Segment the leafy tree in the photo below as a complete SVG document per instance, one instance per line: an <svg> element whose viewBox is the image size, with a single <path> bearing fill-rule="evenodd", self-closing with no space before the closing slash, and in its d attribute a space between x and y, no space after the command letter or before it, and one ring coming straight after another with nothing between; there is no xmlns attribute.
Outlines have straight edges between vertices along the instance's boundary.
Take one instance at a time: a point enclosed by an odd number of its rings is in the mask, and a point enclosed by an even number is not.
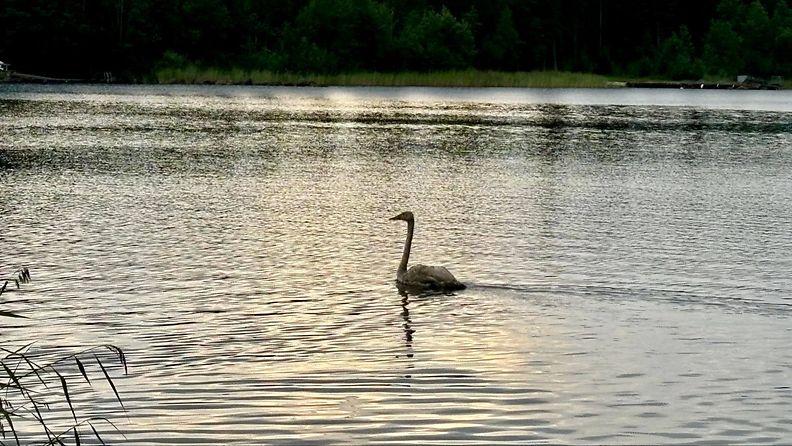
<svg viewBox="0 0 792 446"><path fill-rule="evenodd" d="M744 21L745 11L745 6L738 0L721 0L716 8L717 17L721 20L729 22L735 30L741 30L742 22Z"/></svg>
<svg viewBox="0 0 792 446"><path fill-rule="evenodd" d="M386 67L390 61L389 57L392 46L393 20L392 12L383 5L372 0L311 0L309 4L299 12L290 36L291 41L297 41L298 52L295 65L303 70L312 71L326 71L370 69L378 69Z"/></svg>
<svg viewBox="0 0 792 446"><path fill-rule="evenodd" d="M469 67L475 54L474 38L468 22L457 20L447 8L443 7L440 12L429 10L414 13L408 17L399 37L398 43L405 68L425 70L459 69Z"/></svg>
<svg viewBox="0 0 792 446"><path fill-rule="evenodd" d="M229 52L229 36L234 25L231 21L231 16L223 0L189 0L182 3L178 16L181 20L182 33L178 35L178 43L181 47L179 52L194 60L223 65L228 62L226 58Z"/></svg>
<svg viewBox="0 0 792 446"><path fill-rule="evenodd" d="M742 71L743 64L742 57L743 53L742 46L742 40L733 28L730 22L722 20L714 20L705 38L704 51L704 60L709 72L722 77L733 77Z"/></svg>
<svg viewBox="0 0 792 446"><path fill-rule="evenodd" d="M511 70L517 68L519 63L518 54L520 41L518 32L515 27L511 9L506 5L501 12L494 30L484 41L482 45L482 64L487 68L497 68Z"/></svg>
<svg viewBox="0 0 792 446"><path fill-rule="evenodd" d="M687 28L683 26L677 31L671 34L661 45L658 52L658 72L676 80L687 79L698 79L704 73L700 62L694 58L694 48L691 36Z"/></svg>
<svg viewBox="0 0 792 446"><path fill-rule="evenodd" d="M283 33L286 23L293 19L304 5L304 1L260 0L234 0L229 2L229 11L233 25L229 35L231 45L235 45L236 53L233 57L233 62L245 68L252 69L264 69L279 71L286 69L286 54L283 50Z"/></svg>
<svg viewBox="0 0 792 446"><path fill-rule="evenodd" d="M773 42L773 62L774 73L792 73L792 58L789 57L792 55L792 10L785 0L779 0L776 4L771 22L771 27L774 35Z"/></svg>
<svg viewBox="0 0 792 446"><path fill-rule="evenodd" d="M745 14L745 21L743 27L743 52L745 55L745 69L754 74L763 75L770 74L772 66L772 59L769 55L768 49L772 47L773 40L771 36L770 20L764 7L759 0L755 0L748 7Z"/></svg>

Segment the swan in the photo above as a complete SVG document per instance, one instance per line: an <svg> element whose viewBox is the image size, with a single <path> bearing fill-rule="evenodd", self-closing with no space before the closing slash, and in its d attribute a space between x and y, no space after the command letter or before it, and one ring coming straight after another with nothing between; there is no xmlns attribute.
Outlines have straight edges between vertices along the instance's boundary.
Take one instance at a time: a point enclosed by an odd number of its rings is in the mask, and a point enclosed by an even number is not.
<svg viewBox="0 0 792 446"><path fill-rule="evenodd" d="M413 265L408 271L407 266L411 249L411 245L414 232L415 222L413 213L409 211L405 211L389 219L407 221L407 235L404 247L402 258L398 268L396 277L397 285L425 290L451 291L464 289L465 285L458 281L445 267L437 266Z"/></svg>

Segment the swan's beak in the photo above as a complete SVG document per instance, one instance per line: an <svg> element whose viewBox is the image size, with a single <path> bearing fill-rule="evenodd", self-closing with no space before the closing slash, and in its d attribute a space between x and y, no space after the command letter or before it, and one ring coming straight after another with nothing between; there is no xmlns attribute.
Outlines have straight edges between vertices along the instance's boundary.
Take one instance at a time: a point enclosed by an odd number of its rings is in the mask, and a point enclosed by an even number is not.
<svg viewBox="0 0 792 446"><path fill-rule="evenodd" d="M413 217L411 212L407 211L399 214L389 219L390 220L395 220L406 221L408 222L413 220Z"/></svg>

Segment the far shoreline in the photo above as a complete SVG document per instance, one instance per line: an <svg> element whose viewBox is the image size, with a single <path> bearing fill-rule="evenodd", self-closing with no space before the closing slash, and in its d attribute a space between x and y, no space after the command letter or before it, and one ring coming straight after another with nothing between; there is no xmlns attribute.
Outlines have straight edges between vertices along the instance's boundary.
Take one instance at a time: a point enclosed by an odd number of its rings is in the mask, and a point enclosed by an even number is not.
<svg viewBox="0 0 792 446"><path fill-rule="evenodd" d="M431 72L363 72L332 74L318 74L282 73L259 70L200 68L193 65L181 68L166 68L155 71L153 81L158 84L213 85L305 86L318 87L339 86L380 87L401 87L480 88L494 87L505 88L673 88L729 89L775 89L792 88L792 82L788 81L779 86L772 88L766 83L737 84L736 80L710 77L696 80L676 81L652 78L628 78L621 76L609 76L590 73L555 71L508 72L476 70L472 69Z"/></svg>
<svg viewBox="0 0 792 446"><path fill-rule="evenodd" d="M450 87L471 88L494 87L533 88L606 88L615 86L608 77L589 73L576 73L555 71L509 72L496 71L460 70L429 72L362 72L331 74L312 74L255 70L204 68L190 66L183 68L170 68L157 70L154 75L154 84L181 84L190 85L203 84L226 85L293 86L327 87L332 86L385 87Z"/></svg>
<svg viewBox="0 0 792 446"><path fill-rule="evenodd" d="M787 80L780 84L770 84L766 82L737 83L735 79L707 77L696 80L672 80L653 78L632 78L585 73L560 71L539 71L519 72L487 71L470 69L432 72L362 72L331 74L314 74L257 70L205 68L190 65L182 68L162 68L147 76L123 81L102 79L62 79L11 72L3 83L84 84L186 85L211 85L305 87L416 87L451 88L539 88L543 89L564 88L662 88L695 89L779 90L792 88L792 80Z"/></svg>

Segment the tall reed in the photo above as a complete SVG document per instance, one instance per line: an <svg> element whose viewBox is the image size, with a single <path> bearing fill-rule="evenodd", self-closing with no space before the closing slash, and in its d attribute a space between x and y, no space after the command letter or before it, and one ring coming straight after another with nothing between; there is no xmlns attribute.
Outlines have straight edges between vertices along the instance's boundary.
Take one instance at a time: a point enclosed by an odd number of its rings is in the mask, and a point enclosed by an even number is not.
<svg viewBox="0 0 792 446"><path fill-rule="evenodd" d="M4 439L12 437L15 445L30 444L29 433L39 431L42 445L63 445L72 437L75 445L80 445L85 437L92 437L102 444L106 444L97 426L106 425L118 432L116 425L106 417L96 416L83 417L75 407L77 393L74 388L79 386L75 379L86 382L82 385L93 386L92 377L108 384L120 406L124 407L115 384L110 375L108 360L115 361L123 367L124 375L128 373L126 356L121 349L113 345L103 345L64 355L56 359L43 359L31 349L32 341L14 350L0 344L0 383L3 391L0 395L0 432ZM3 284L0 288L0 296L13 290L7 286L13 282L17 289L32 278L27 267L20 267L10 278L2 279ZM66 424L53 422L52 410L64 401L72 420ZM16 312L0 310L0 317L27 318Z"/></svg>

